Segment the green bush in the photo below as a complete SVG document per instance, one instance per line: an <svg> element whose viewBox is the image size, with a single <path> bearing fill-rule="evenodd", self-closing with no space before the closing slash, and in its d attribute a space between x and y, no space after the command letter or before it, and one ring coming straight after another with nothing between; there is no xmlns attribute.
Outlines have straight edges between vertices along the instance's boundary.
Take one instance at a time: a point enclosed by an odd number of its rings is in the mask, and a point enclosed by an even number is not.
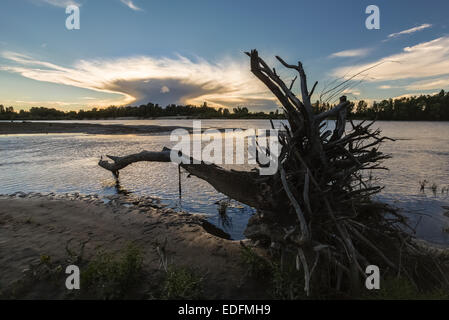
<svg viewBox="0 0 449 320"><path fill-rule="evenodd" d="M189 300L200 299L202 294L202 278L197 275L191 270L185 267L177 267L170 265L167 270L165 279L162 290L162 299L173 300L177 299L184 300Z"/></svg>
<svg viewBox="0 0 449 320"><path fill-rule="evenodd" d="M247 275L251 277L260 278L264 278L271 277L272 273L272 267L268 261L257 254L254 250L249 247L245 246L241 246L241 260L243 264L247 266Z"/></svg>
<svg viewBox="0 0 449 320"><path fill-rule="evenodd" d="M127 249L121 254L115 255L105 252L101 252L92 260L81 274L81 288L86 289L88 294L92 295L96 298L111 299L122 299L138 284L139 280L142 276L142 271L143 259L141 250L133 245L129 245Z"/></svg>
<svg viewBox="0 0 449 320"><path fill-rule="evenodd" d="M388 278L381 282L380 290L374 290L370 291L363 296L363 299L397 300L444 300L449 299L449 292L439 288L434 289L430 291L423 292L418 290L410 281L404 278Z"/></svg>

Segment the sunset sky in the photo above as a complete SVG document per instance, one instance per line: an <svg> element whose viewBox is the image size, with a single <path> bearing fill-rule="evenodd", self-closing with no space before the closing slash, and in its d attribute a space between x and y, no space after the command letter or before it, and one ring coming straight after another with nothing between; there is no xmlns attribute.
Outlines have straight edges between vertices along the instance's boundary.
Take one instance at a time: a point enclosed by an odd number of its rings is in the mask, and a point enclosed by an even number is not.
<svg viewBox="0 0 449 320"><path fill-rule="evenodd" d="M248 57L242 53L257 47L261 56L288 81L295 75L277 64L273 55L279 55L292 64L302 60L311 83L318 79L319 84L314 100L334 80L347 78L366 68L377 65L354 79L351 86L345 93L352 100L379 100L385 98L436 92L449 89L449 0L373 1L322 1L200 0L182 1L130 0L1 0L0 5L0 104L26 109L32 106L54 107L65 110L86 109L93 106L124 105L136 105L154 102L164 106L171 103L200 104L205 101L214 106L233 107L239 105L247 106L252 110L275 110L276 102L268 91L250 72ZM68 30L65 26L67 15L64 10L69 3L80 6L81 30ZM380 30L368 30L365 26L366 14L365 9L370 3L380 7Z"/></svg>

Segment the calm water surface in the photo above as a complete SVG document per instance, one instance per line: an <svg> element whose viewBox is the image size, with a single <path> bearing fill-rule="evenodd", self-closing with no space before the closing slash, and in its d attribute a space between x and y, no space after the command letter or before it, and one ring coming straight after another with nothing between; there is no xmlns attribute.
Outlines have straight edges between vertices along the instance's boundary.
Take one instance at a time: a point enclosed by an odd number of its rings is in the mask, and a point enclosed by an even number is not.
<svg viewBox="0 0 449 320"><path fill-rule="evenodd" d="M58 193L75 192L90 194L110 195L118 192L111 174L97 165L100 155L123 155L144 150L160 150L165 146L173 146L168 133L151 136L135 135L96 135L74 134L24 135L0 135L0 194L6 194L18 191L31 192L54 192ZM443 186L449 187L449 122L384 122L378 121L376 125L383 130L383 134L396 139L396 142L386 142L381 149L394 156L383 163L391 170L376 173L380 184L385 185L385 189L378 195L379 199L402 209L410 218L411 224L418 225L417 232L418 236L430 241L449 244L449 233L444 233L443 228L449 227L449 219L442 214L446 211L440 207L449 205L449 195L440 193ZM183 190L181 206L183 210L210 215L210 221L222 227L236 239L244 238L243 231L248 219L255 210L251 208L233 201L228 211L231 225L223 226L217 214L218 206L216 202L226 198L206 183L194 177L187 178L185 173L181 175ZM167 204L174 207L179 206L178 197L178 170L176 164L156 163L137 163L121 171L120 179L121 187L133 193L158 197ZM270 124L268 120L202 120L203 128L269 128ZM84 122L108 124L181 126L192 127L192 120L104 120ZM419 181L425 179L438 186L437 192L433 193L429 186L423 194L419 189Z"/></svg>

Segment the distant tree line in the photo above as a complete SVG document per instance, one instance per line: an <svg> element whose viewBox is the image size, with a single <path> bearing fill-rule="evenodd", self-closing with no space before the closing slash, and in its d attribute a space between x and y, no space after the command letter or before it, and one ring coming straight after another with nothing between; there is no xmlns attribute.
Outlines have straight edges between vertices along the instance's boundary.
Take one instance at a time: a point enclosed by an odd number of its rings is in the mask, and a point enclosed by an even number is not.
<svg viewBox="0 0 449 320"><path fill-rule="evenodd" d="M0 104L0 120L70 120L93 119L101 119L127 117L134 117L144 119L160 117L170 117L179 116L195 118L202 118L259 119L266 119L270 118L275 119L279 119L283 118L283 114L278 111L268 113L262 112L250 112L247 107L237 107L232 110L225 108L214 108L209 106L205 103L199 107L188 105L169 105L164 108L157 104L149 103L147 105L133 106L112 106L105 108L94 108L88 111L83 110L66 112L52 108L36 107L31 107L28 111L22 110L16 112L13 107L5 107Z"/></svg>
<svg viewBox="0 0 449 320"><path fill-rule="evenodd" d="M437 95L425 95L385 100L379 102L375 102L370 106L363 100L351 105L351 110L350 114L353 119L366 119L389 120L408 120L413 121L417 120L428 121L449 121L449 92L445 93L443 89Z"/></svg>
<svg viewBox="0 0 449 320"><path fill-rule="evenodd" d="M254 119L285 119L284 114L278 110L269 113L263 112L250 112L247 107L237 107L230 110L226 108L212 108L205 103L200 107L189 105L169 105L164 108L157 104L149 103L147 105L133 106L112 106L105 108L96 108L86 111L82 110L66 112L52 108L33 107L27 111L21 110L17 112L13 107L5 107L0 104L0 120L70 120L93 119L102 119L126 117L133 117L142 119L179 116L193 118ZM403 120L449 121L449 93L442 91L435 95L425 95L392 99L375 102L370 106L366 101L362 100L351 104L349 108L349 118L356 119ZM316 102L314 106L317 112L321 112L330 109L333 105Z"/></svg>

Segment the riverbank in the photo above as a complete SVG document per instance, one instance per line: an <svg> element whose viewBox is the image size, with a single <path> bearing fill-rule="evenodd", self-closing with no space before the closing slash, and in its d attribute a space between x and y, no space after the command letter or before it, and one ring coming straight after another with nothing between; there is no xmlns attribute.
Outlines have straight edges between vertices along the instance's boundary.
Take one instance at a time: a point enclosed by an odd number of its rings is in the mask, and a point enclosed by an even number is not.
<svg viewBox="0 0 449 320"><path fill-rule="evenodd" d="M103 124L81 123L44 122L13 121L15 122L0 122L0 135L27 134L39 134L62 133L74 133L97 134L152 134L164 132L169 132L176 129L182 128L190 131L191 128L172 126L144 125L138 125L134 126L115 124L107 125Z"/></svg>
<svg viewBox="0 0 449 320"><path fill-rule="evenodd" d="M77 194L55 195L56 194L43 195L36 193L20 193L0 196L0 297L5 298L46 299L65 299L73 293L66 289L64 271L73 252L82 252L82 261L90 262L101 252L118 253L122 251L131 243L141 250L143 260L142 269L145 275L144 286L140 286L138 298L155 298L153 290L164 277L165 272L161 264L161 251L169 265L190 270L202 279L202 297L210 299L223 299L262 298L266 294L245 279L245 268L241 260L241 246L239 242L223 239L213 234L222 235L206 221L203 216L177 212L158 203L158 201L150 198L130 198L126 196L118 195L103 199L96 196L84 196ZM56 283L53 276L39 277L36 273L43 265L51 265L53 270L59 270ZM30 277L35 280L26 282ZM49 277L53 279L50 286Z"/></svg>

